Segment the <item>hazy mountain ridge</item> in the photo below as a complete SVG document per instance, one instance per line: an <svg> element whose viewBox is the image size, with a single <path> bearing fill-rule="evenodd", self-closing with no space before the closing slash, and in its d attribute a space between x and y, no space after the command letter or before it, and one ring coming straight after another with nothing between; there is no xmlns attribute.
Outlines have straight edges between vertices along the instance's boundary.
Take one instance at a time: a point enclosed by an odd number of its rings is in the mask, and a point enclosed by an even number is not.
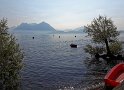
<svg viewBox="0 0 124 90"><path fill-rule="evenodd" d="M57 32L64 33L84 33L84 27L82 26L74 29L69 29L61 30L57 30Z"/></svg>
<svg viewBox="0 0 124 90"><path fill-rule="evenodd" d="M38 24L36 23L22 23L16 27L12 28L12 29L16 30L20 30L25 31L25 30L29 31L31 30L34 31L32 30L37 31L48 31L58 33L83 33L84 29L84 27L83 26L73 29L59 30L57 30L49 24L45 22L42 22Z"/></svg>
<svg viewBox="0 0 124 90"><path fill-rule="evenodd" d="M68 32L72 33L83 33L84 31L84 27L83 26L76 28L71 30L71 31Z"/></svg>
<svg viewBox="0 0 124 90"><path fill-rule="evenodd" d="M14 30L35 30L48 31L55 31L55 29L49 24L45 22L43 22L38 24L34 23L29 23L29 24L27 23L23 23L16 27Z"/></svg>

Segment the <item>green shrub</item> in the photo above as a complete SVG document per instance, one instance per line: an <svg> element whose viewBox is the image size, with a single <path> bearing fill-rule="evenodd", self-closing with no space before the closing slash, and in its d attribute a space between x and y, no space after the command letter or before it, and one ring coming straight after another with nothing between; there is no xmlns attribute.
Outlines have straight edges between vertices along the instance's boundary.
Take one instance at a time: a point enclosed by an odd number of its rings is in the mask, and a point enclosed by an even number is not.
<svg viewBox="0 0 124 90"><path fill-rule="evenodd" d="M19 49L19 44L16 44L16 40L14 36L10 35L8 32L7 20L6 19L2 19L0 22L0 85L1 85L0 87L4 90L17 90L17 88L14 88L18 86L20 77L20 71L22 67L23 54L22 53L20 47Z"/></svg>

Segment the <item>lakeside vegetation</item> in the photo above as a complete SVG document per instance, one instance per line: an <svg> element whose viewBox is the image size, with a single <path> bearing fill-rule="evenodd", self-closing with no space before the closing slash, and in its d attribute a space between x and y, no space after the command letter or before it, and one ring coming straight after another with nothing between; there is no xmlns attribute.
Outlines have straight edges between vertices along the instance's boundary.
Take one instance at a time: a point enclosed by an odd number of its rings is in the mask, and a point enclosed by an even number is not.
<svg viewBox="0 0 124 90"><path fill-rule="evenodd" d="M121 51L122 53L122 44L119 40L118 37L120 33L119 34L119 30L118 32L117 29L116 25L114 25L113 21L109 18L108 18L105 16L99 16L98 18L94 18L90 25L85 26L85 32L88 33L88 36L91 37L92 41L93 44L91 45L86 45L85 49L84 47L85 52L90 54L96 57L96 59L102 58L106 60L109 59L114 60L112 59L117 59L115 60L120 59L118 60L123 59L122 55Z"/></svg>
<svg viewBox="0 0 124 90"><path fill-rule="evenodd" d="M20 81L19 83L20 77L20 69L21 71L23 64L22 66L23 55L20 48L19 49L19 44L16 43L16 41L15 37L9 34L8 32L7 19L2 18L4 19L0 20L0 89L3 90L17 90L19 89L19 85Z"/></svg>

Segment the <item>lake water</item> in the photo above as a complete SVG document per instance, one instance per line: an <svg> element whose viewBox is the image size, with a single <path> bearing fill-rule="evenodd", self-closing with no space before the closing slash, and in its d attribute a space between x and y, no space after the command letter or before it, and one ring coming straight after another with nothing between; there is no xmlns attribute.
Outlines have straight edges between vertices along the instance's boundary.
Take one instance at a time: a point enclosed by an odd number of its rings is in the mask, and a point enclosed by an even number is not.
<svg viewBox="0 0 124 90"><path fill-rule="evenodd" d="M17 41L20 45L21 48L24 53L24 66L21 72L22 80L22 84L21 86L22 90L54 90L67 87L82 88L102 81L105 74L103 71L107 65L103 63L105 61L92 61L88 59L89 55L85 53L83 49L86 44L89 43L89 39L87 38L85 34L44 34L41 32L30 32L24 31L26 32L17 31L19 32L13 32L16 37ZM79 46L76 48L71 48L70 45L72 43L76 44ZM34 37L34 39L31 38Z"/></svg>

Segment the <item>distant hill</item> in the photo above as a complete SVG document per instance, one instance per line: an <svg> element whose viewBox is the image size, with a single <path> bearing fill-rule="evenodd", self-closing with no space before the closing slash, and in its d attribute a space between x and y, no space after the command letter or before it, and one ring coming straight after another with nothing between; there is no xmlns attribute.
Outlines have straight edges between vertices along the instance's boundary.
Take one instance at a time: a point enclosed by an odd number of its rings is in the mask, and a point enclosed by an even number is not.
<svg viewBox="0 0 124 90"><path fill-rule="evenodd" d="M124 30L119 30L120 33L124 33Z"/></svg>
<svg viewBox="0 0 124 90"><path fill-rule="evenodd" d="M14 30L35 30L48 31L56 31L52 26L45 22L43 22L38 24L34 23L29 24L27 23L23 23L16 27Z"/></svg>
<svg viewBox="0 0 124 90"><path fill-rule="evenodd" d="M71 29L71 30L67 32L70 33L84 33L84 27L82 26L83 27L79 27L75 29Z"/></svg>
<svg viewBox="0 0 124 90"><path fill-rule="evenodd" d="M60 30L56 30L56 33L84 33L84 27L82 26L74 29L70 29Z"/></svg>
<svg viewBox="0 0 124 90"><path fill-rule="evenodd" d="M74 29L68 29L63 31L68 31L64 33L84 33L84 27L82 26Z"/></svg>

